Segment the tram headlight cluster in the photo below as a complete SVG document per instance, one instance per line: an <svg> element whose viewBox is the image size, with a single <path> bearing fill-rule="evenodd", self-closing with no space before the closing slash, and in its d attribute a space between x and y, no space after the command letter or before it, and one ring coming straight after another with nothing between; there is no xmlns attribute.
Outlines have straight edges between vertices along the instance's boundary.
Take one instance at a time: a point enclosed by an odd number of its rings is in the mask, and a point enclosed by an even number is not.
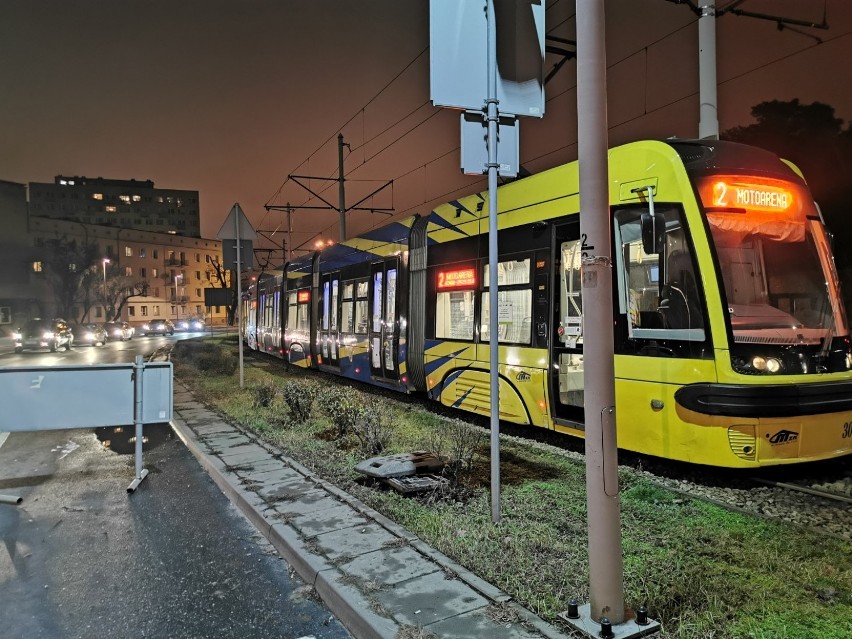
<svg viewBox="0 0 852 639"><path fill-rule="evenodd" d="M758 375L767 375L778 374L784 372L785 367L780 358L758 355L741 357L735 357L732 362L736 371L743 374ZM802 371L807 373L807 370Z"/></svg>
<svg viewBox="0 0 852 639"><path fill-rule="evenodd" d="M778 359L770 357L771 358L765 358L761 356L756 356L751 359L751 365L755 370L772 374L778 373L782 368L781 363Z"/></svg>

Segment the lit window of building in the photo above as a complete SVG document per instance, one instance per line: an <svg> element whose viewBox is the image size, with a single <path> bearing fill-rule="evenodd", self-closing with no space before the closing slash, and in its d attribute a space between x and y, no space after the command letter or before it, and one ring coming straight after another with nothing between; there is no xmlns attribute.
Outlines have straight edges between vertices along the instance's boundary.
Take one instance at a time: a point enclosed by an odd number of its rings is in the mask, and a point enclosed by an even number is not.
<svg viewBox="0 0 852 639"><path fill-rule="evenodd" d="M92 197L94 200L103 200L103 196L104 197L102 193L94 193L93 192Z"/></svg>
<svg viewBox="0 0 852 639"><path fill-rule="evenodd" d="M32 263L32 268L33 272L39 273L43 271L43 263L40 261L36 261Z"/></svg>
<svg viewBox="0 0 852 639"><path fill-rule="evenodd" d="M105 212L109 213L113 213L117 212L117 207L115 206L109 205L105 207Z"/></svg>
<svg viewBox="0 0 852 639"><path fill-rule="evenodd" d="M120 195L119 198L122 201L126 203L130 203L131 199L129 195Z"/></svg>
<svg viewBox="0 0 852 639"><path fill-rule="evenodd" d="M126 246L125 249L125 256L128 257L132 257L133 255L133 251L132 247L128 246Z"/></svg>
<svg viewBox="0 0 852 639"><path fill-rule="evenodd" d="M133 273L132 272L132 267L128 266L126 266L125 269L125 276L130 277L132 277Z"/></svg>
<svg viewBox="0 0 852 639"><path fill-rule="evenodd" d="M138 195L133 195L132 197L132 201L135 202L140 202L142 199L142 197Z"/></svg>

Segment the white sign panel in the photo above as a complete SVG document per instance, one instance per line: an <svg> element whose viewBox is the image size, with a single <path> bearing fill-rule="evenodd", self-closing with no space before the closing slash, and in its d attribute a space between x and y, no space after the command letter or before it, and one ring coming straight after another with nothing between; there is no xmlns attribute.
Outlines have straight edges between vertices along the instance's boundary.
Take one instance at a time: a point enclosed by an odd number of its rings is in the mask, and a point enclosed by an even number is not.
<svg viewBox="0 0 852 639"><path fill-rule="evenodd" d="M487 21L485 0L430 0L430 71L431 97L433 105L470 110L483 109L487 95ZM498 110L501 115L543 117L545 108L543 69L544 64L545 8L542 0L494 0L496 25Z"/></svg>
<svg viewBox="0 0 852 639"><path fill-rule="evenodd" d="M89 366L1 367L0 373L0 432L30 431L134 425L134 368L132 363ZM171 421L173 414L172 365L169 361L145 364L142 377L142 423L158 423Z"/></svg>
<svg viewBox="0 0 852 639"><path fill-rule="evenodd" d="M488 156L487 129L487 124L481 113L465 112L461 114L461 166L463 173L471 175L483 174L487 173ZM519 125L516 118L506 118L500 117L498 123L498 135L497 153L498 173L501 177L516 177L520 167L519 152L520 145L519 136Z"/></svg>

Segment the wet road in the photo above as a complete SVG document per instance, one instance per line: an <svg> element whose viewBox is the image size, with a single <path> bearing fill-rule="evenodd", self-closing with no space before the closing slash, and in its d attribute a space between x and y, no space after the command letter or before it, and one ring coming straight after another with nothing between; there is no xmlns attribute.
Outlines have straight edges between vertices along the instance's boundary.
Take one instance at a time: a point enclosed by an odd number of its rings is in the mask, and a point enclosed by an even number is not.
<svg viewBox="0 0 852 639"><path fill-rule="evenodd" d="M151 472L133 496L124 491L134 475L132 455L119 455L102 447L90 429L0 435L0 494L23 496L22 505L0 504L0 636L12 638L78 639L155 638L341 638L350 635L311 594L310 590L220 492L179 440L172 438L145 453L145 467ZM119 343L122 359L108 361L131 361L139 345L144 353L162 337ZM100 349L76 348L70 353L44 354L50 359L76 365L63 356L88 358L90 349L108 355L110 346ZM30 366L43 355L22 354L0 357L0 365L22 365L8 360L24 356Z"/></svg>

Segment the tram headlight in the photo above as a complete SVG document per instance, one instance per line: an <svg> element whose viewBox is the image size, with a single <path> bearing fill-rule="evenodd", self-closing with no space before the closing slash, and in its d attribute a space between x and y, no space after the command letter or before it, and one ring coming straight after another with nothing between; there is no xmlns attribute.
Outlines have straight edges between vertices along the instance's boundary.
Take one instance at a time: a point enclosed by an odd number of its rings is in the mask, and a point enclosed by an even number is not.
<svg viewBox="0 0 852 639"><path fill-rule="evenodd" d="M751 358L749 363L752 370L759 373L772 374L778 374L782 369L782 365L779 359L772 357L765 357L757 355Z"/></svg>

